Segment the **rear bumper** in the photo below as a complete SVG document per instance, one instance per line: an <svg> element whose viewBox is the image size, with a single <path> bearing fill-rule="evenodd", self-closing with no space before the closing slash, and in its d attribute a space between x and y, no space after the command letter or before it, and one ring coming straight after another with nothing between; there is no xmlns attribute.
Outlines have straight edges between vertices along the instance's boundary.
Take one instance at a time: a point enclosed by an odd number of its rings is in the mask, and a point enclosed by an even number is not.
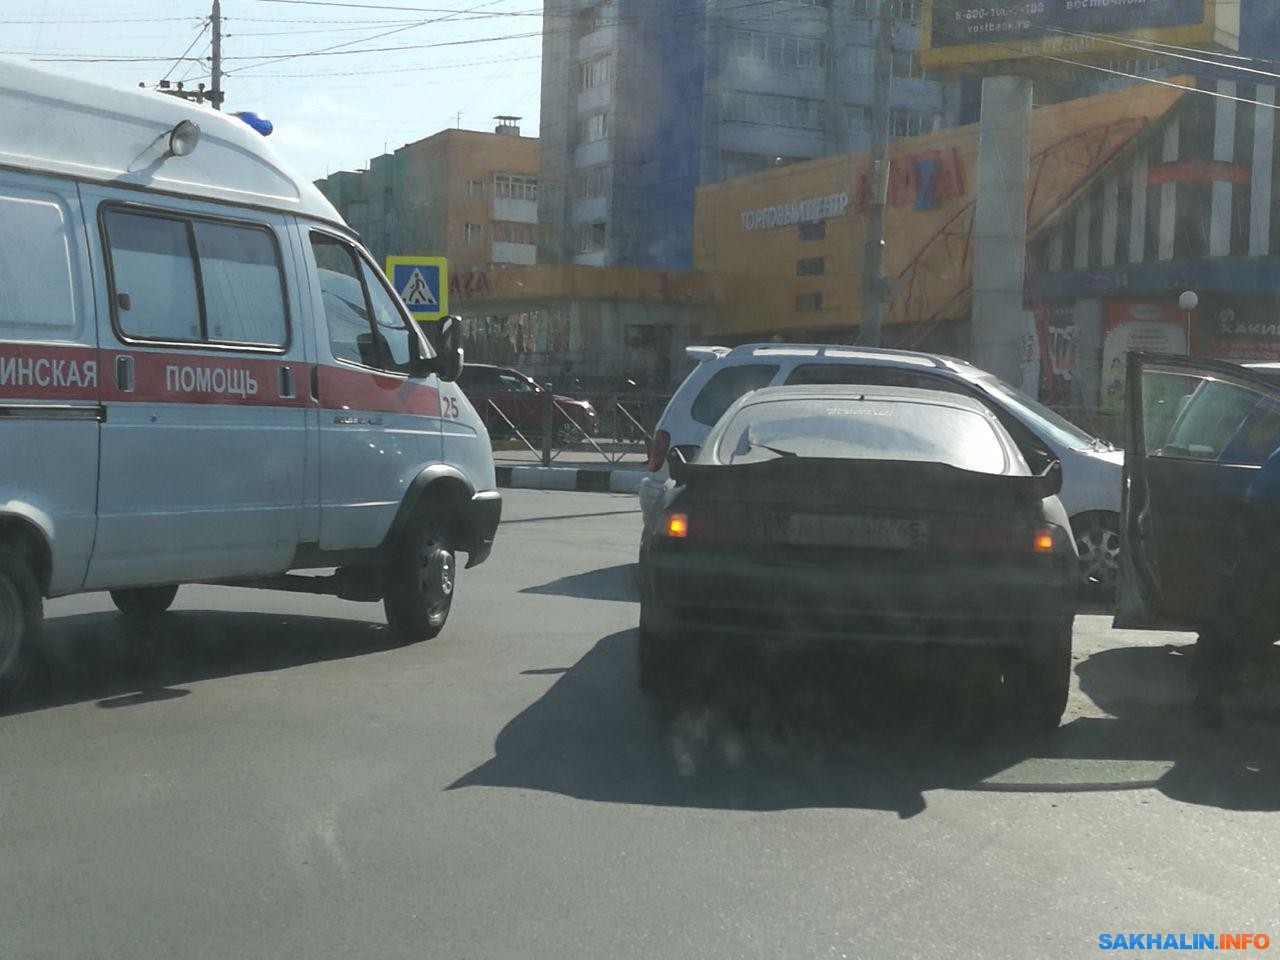
<svg viewBox="0 0 1280 960"><path fill-rule="evenodd" d="M462 535L458 548L468 554L467 568L473 567L485 561L490 555L501 517L502 499L500 493L495 490L476 493L466 505L462 525Z"/></svg>
<svg viewBox="0 0 1280 960"><path fill-rule="evenodd" d="M717 556L713 566L700 559L648 552L641 563L641 586L647 625L658 631L727 638L765 638L793 643L891 644L940 644L962 646L1018 646L1033 642L1046 631L1074 618L1075 575L1069 564L1028 564L1024 567L975 568L912 572L763 564L744 558Z"/></svg>

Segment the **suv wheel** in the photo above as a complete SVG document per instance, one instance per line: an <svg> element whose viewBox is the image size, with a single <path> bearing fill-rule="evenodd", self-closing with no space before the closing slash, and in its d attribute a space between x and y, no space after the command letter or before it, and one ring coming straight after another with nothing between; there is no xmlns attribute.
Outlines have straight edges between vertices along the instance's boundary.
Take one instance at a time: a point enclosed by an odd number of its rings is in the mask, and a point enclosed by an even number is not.
<svg viewBox="0 0 1280 960"><path fill-rule="evenodd" d="M177 584L151 587L122 589L109 591L111 598L118 610L127 615L136 615L141 616L158 615L167 611L173 602L179 589Z"/></svg>
<svg viewBox="0 0 1280 960"><path fill-rule="evenodd" d="M434 638L441 632L448 618L456 586L456 562L454 554L428 517L416 524L392 551L389 565L384 574L384 608L389 626L403 641L412 642Z"/></svg>
<svg viewBox="0 0 1280 960"><path fill-rule="evenodd" d="M0 700L19 687L30 669L39 640L43 613L42 596L36 576L24 554L11 547L0 545Z"/></svg>

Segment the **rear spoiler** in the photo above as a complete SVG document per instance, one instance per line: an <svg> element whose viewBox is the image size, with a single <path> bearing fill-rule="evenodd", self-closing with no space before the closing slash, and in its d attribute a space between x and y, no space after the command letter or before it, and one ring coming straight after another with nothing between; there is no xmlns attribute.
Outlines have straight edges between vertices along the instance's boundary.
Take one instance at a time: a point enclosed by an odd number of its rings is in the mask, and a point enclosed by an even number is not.
<svg viewBox="0 0 1280 960"><path fill-rule="evenodd" d="M1060 493L1062 482L1061 464L1056 459L1036 476L995 475L966 470L946 464L902 461L783 457L745 464L734 465L690 463L676 447L668 458L671 479L692 491L714 487L724 489L768 485L807 484L817 490L847 486L858 489L907 490L914 492L942 492L958 498L1036 502Z"/></svg>
<svg viewBox="0 0 1280 960"><path fill-rule="evenodd" d="M722 358L731 352L731 348L723 346L686 346L685 351L688 358L699 363Z"/></svg>

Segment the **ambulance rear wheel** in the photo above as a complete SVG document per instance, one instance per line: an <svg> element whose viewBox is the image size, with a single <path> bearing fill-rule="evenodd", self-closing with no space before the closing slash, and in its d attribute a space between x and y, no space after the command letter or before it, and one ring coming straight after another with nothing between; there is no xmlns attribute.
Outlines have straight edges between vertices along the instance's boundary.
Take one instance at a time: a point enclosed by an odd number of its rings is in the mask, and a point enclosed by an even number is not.
<svg viewBox="0 0 1280 960"><path fill-rule="evenodd" d="M408 534L392 552L391 560L384 576L384 610L391 630L404 642L415 642L434 638L443 630L449 614L456 586L456 560L453 552L427 520Z"/></svg>
<svg viewBox="0 0 1280 960"><path fill-rule="evenodd" d="M141 616L158 615L167 611L172 604L178 591L178 585L152 586L151 587L122 589L110 591L111 599L119 611L125 614Z"/></svg>
<svg viewBox="0 0 1280 960"><path fill-rule="evenodd" d="M34 660L42 625L42 596L36 576L24 553L0 544L0 706L5 702L6 697L20 687L27 676Z"/></svg>

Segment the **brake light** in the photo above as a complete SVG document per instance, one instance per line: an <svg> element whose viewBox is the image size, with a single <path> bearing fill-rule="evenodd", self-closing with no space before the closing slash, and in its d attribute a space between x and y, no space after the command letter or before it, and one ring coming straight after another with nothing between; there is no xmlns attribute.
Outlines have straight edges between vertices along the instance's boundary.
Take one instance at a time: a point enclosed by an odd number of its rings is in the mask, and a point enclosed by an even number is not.
<svg viewBox="0 0 1280 960"><path fill-rule="evenodd" d="M1043 529L1035 532L1033 540L1033 549L1036 554L1048 554L1054 551L1055 542L1053 532L1047 529Z"/></svg>
<svg viewBox="0 0 1280 960"><path fill-rule="evenodd" d="M671 438L668 431L659 429L654 434L648 443L647 470L656 472L661 469L666 460L670 447Z"/></svg>
<svg viewBox="0 0 1280 960"><path fill-rule="evenodd" d="M668 538L679 539L687 538L689 530L689 525L688 516L683 513L673 513L666 516L665 533Z"/></svg>

